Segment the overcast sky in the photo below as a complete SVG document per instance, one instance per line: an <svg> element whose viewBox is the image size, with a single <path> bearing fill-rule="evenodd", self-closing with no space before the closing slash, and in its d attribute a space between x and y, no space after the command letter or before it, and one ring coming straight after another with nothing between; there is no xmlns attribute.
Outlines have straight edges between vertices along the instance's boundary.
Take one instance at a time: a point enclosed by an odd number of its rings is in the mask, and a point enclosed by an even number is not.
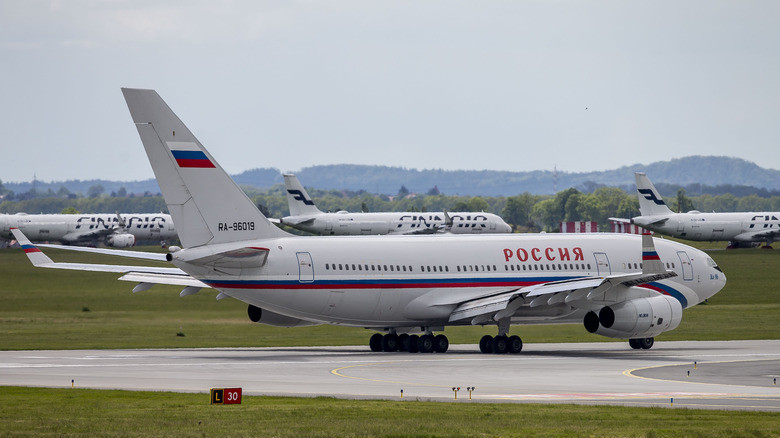
<svg viewBox="0 0 780 438"><path fill-rule="evenodd" d="M387 165L421 169L460 169L592 171L695 155L723 155L743 158L768 168L780 169L780 3L776 1L436 1L86 1L0 0L0 181L88 179L137 180L153 176L119 87L154 88L230 174L264 166L292 172L311 165L345 163Z"/></svg>

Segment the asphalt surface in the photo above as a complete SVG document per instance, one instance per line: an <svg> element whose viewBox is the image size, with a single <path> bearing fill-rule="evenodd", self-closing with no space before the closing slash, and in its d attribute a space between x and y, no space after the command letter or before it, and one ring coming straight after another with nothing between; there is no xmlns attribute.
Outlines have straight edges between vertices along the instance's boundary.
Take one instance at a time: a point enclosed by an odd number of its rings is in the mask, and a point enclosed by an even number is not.
<svg viewBox="0 0 780 438"><path fill-rule="evenodd" d="M244 395L317 396L376 399L455 401L457 387L457 402L516 402L597 404L771 411L780 413L780 373L780 341L739 341L685 342L656 342L651 350L633 350L625 343L527 344L519 355L484 355L473 345L454 345L445 354L371 353L367 346L335 347L225 349L14 351L0 351L0 385L140 390L207 393L210 388L242 387Z"/></svg>

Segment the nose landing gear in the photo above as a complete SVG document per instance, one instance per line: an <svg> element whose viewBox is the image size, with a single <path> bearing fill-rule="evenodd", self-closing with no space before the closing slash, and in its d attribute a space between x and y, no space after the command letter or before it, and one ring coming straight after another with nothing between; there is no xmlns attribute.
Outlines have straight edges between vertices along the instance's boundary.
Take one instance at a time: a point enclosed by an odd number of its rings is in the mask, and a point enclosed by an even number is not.
<svg viewBox="0 0 780 438"><path fill-rule="evenodd" d="M643 338L629 339L629 345L634 349L649 349L653 346L654 342L654 337L649 337L647 338Z"/></svg>

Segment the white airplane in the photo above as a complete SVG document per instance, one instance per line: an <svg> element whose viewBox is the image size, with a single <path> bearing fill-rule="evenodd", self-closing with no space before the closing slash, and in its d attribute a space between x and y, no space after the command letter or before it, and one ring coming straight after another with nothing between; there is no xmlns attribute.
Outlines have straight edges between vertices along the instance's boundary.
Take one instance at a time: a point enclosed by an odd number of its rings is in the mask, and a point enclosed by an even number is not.
<svg viewBox="0 0 780 438"><path fill-rule="evenodd" d="M22 230L27 237L34 241L56 241L71 245L96 245L101 241L110 246L123 248L133 246L137 240L169 240L177 237L175 228L170 215L160 213L148 214L33 214L17 213L12 215L0 215L0 238L8 240L15 239L9 229L16 228Z"/></svg>
<svg viewBox="0 0 780 438"><path fill-rule="evenodd" d="M295 175L285 174L284 178L290 212L290 216L283 217L279 222L294 228L320 235L368 235L391 234L426 234L444 231L456 234L511 233L511 227L495 214L482 212L444 212L424 213L402 212L352 213L345 211L339 211L335 213L325 213L318 209Z"/></svg>
<svg viewBox="0 0 780 438"><path fill-rule="evenodd" d="M286 327L323 324L363 327L379 331L368 341L371 351L445 352L449 345L447 337L439 332L447 326L496 325L498 336L484 335L479 343L482 353L519 353L523 346L519 335L508 335L511 324L583 323L589 332L610 337L628 339L632 348L651 348L656 335L679 326L683 310L707 299L723 288L727 278L708 254L683 244L645 236L610 234L529 234L386 236L292 236L269 222L154 90L123 89L124 96L178 231L183 248L171 247L168 254L71 247L67 248L151 258L167 258L176 268L54 263L17 230L12 230L35 266L125 273L119 280L138 282L133 291L147 290L155 284L185 285L180 295L188 295L206 287L219 290L218 298L231 297L247 303L251 321Z"/></svg>
<svg viewBox="0 0 780 438"><path fill-rule="evenodd" d="M780 212L746 212L724 213L703 213L695 210L684 213L675 213L670 210L646 174L642 172L635 172L636 183L641 215L630 219L630 222L646 229L679 238L695 241L730 241L732 246L736 244L748 242L766 242L767 248L780 234Z"/></svg>

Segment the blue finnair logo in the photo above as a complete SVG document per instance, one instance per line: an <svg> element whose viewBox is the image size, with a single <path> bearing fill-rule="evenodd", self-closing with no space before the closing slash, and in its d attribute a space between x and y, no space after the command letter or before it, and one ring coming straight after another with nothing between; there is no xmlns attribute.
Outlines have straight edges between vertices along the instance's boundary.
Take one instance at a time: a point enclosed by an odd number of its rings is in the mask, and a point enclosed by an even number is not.
<svg viewBox="0 0 780 438"><path fill-rule="evenodd" d="M657 205L665 205L665 202L662 200L657 198L654 192L650 189L638 189L638 192L643 195L646 199L651 201L655 203Z"/></svg>
<svg viewBox="0 0 780 438"><path fill-rule="evenodd" d="M293 195L293 199L298 200L296 201L301 201L306 205L310 205L308 206L314 205L313 201L310 201L312 200L306 198L300 190L287 190L289 194Z"/></svg>

